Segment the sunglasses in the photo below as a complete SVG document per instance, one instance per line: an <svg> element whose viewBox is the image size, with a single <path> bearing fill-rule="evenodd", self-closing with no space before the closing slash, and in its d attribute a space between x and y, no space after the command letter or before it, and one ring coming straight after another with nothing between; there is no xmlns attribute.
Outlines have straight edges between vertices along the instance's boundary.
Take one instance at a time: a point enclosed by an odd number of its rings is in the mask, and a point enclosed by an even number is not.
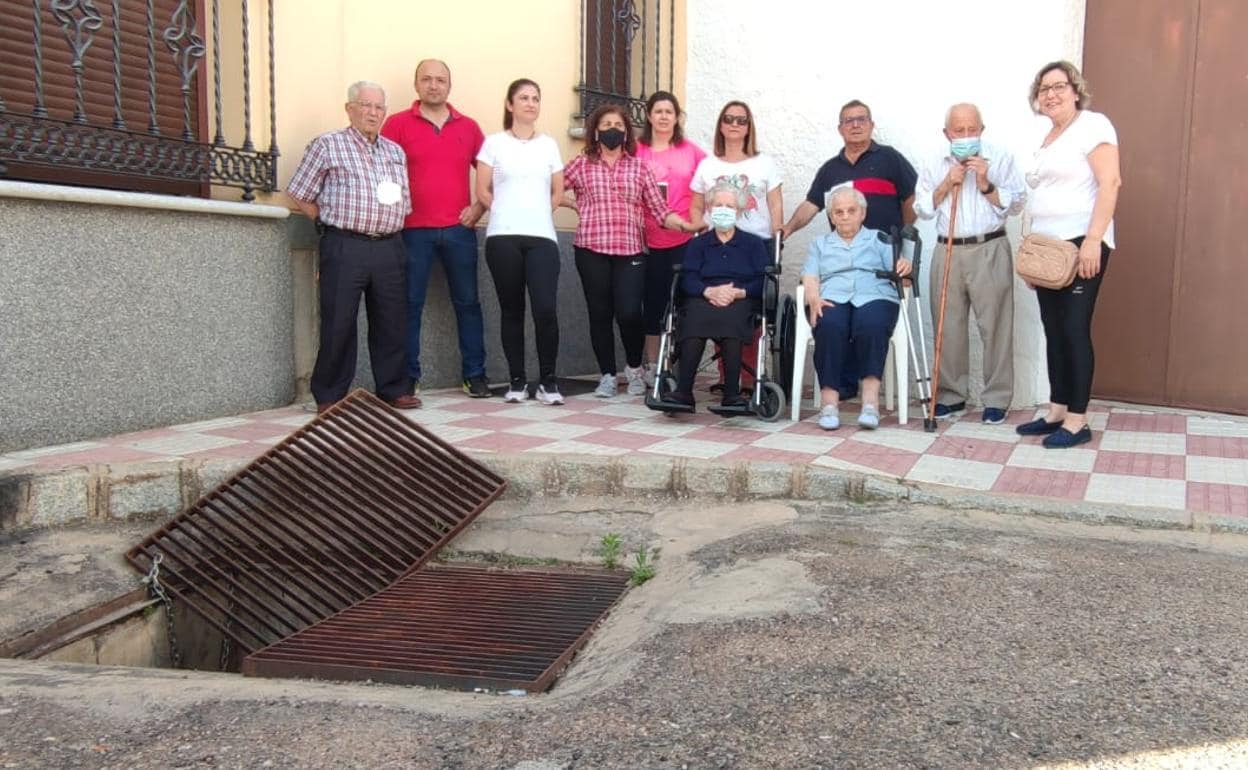
<svg viewBox="0 0 1248 770"><path fill-rule="evenodd" d="M721 122L725 125L747 126L749 122L748 116L744 116L724 115Z"/></svg>

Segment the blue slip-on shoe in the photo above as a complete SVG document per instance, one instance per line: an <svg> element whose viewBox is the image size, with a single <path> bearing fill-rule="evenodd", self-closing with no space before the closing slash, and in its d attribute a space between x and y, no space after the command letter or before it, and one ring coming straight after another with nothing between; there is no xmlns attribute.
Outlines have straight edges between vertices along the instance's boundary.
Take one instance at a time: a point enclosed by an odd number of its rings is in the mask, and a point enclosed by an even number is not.
<svg viewBox="0 0 1248 770"><path fill-rule="evenodd" d="M880 423L880 419L877 407L869 405L864 405L861 410L858 420L858 425L863 428L869 430L874 430L878 428Z"/></svg>
<svg viewBox="0 0 1248 770"><path fill-rule="evenodd" d="M982 422L985 424L995 425L1003 423L1006 418L1006 411L1002 409L993 407L985 407L982 416Z"/></svg>
<svg viewBox="0 0 1248 770"><path fill-rule="evenodd" d="M1045 448L1068 448L1092 441L1092 432L1090 427L1086 425L1078 431L1073 433L1066 429L1060 427L1050 435L1046 436L1042 443Z"/></svg>
<svg viewBox="0 0 1248 770"><path fill-rule="evenodd" d="M1051 423L1046 421L1042 418L1038 418L1030 422L1016 426L1016 433L1020 435L1029 436L1049 435L1061 428L1062 422L1060 421Z"/></svg>
<svg viewBox="0 0 1248 770"><path fill-rule="evenodd" d="M938 419L948 419L961 414L965 411L966 406L966 402L959 402L955 404L949 405L937 403L934 416Z"/></svg>

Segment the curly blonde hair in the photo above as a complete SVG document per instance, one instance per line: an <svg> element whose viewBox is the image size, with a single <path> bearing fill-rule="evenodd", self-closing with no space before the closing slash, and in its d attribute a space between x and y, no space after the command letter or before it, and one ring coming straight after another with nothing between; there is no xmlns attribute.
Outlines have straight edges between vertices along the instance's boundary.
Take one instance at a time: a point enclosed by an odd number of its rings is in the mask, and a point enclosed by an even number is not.
<svg viewBox="0 0 1248 770"><path fill-rule="evenodd" d="M1031 108L1036 114L1040 114L1039 99L1039 93L1042 77L1054 70L1060 70L1065 73L1076 94L1076 109L1081 110L1089 108L1092 95L1088 89L1087 82L1075 65L1067 60L1058 60L1046 64L1037 72L1030 87L1029 98Z"/></svg>

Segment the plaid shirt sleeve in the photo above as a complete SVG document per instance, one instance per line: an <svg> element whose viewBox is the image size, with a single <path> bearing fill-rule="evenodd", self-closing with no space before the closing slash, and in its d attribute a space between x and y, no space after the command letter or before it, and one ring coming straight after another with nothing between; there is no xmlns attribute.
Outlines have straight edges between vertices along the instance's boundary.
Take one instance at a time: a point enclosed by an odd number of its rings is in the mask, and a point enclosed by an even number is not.
<svg viewBox="0 0 1248 770"><path fill-rule="evenodd" d="M325 145L322 137L318 137L310 142L299 165L296 170L287 188L287 192L291 197L304 202L314 202L319 197L328 168L326 161Z"/></svg>

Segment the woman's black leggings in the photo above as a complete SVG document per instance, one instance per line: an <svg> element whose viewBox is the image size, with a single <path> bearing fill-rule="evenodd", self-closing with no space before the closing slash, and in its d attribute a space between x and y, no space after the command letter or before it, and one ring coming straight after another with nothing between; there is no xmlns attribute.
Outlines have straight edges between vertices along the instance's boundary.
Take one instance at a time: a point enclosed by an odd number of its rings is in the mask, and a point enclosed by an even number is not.
<svg viewBox="0 0 1248 770"><path fill-rule="evenodd" d="M657 336L662 332L662 323L670 296L671 285L674 277L673 265L682 264L687 244L682 244L671 248L650 248L645 260L645 289L643 315L645 334Z"/></svg>
<svg viewBox="0 0 1248 770"><path fill-rule="evenodd" d="M613 320L618 327L627 365L635 368L641 366L644 343L642 316L645 270L645 254L624 256L604 254L580 247L574 249L577 270L580 275L587 304L590 328L591 343L601 374L616 374L616 368Z"/></svg>
<svg viewBox="0 0 1248 770"><path fill-rule="evenodd" d="M1077 414L1086 413L1090 397L1094 370L1094 355L1091 336L1091 322L1097 295L1107 267L1110 248L1102 242L1100 271L1091 279L1076 278L1070 286L1059 290L1036 288L1042 323L1046 339L1046 353L1050 387L1050 402L1067 405L1068 411ZM1070 240L1078 247L1083 241L1083 236Z"/></svg>
<svg viewBox="0 0 1248 770"><path fill-rule="evenodd" d="M527 286L531 308L539 367L539 382L548 386L554 382L559 340L557 312L557 291L560 268L560 259L557 244L548 238L519 235L488 236L485 245L486 261L493 279L500 306L500 328L502 345L512 380L526 379L525 356L525 290Z"/></svg>

